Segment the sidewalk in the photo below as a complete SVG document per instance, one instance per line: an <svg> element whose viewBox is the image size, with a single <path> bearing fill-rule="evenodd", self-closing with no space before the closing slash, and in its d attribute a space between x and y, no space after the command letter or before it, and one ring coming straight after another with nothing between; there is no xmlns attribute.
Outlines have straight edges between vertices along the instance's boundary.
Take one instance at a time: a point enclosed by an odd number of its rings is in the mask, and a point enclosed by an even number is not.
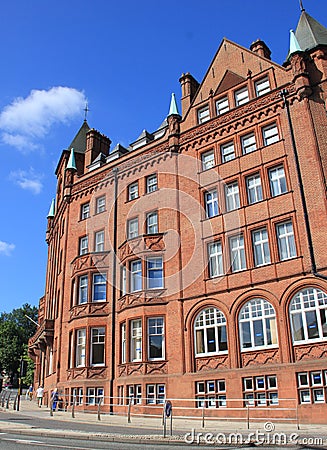
<svg viewBox="0 0 327 450"><path fill-rule="evenodd" d="M51 418L49 408L45 407L39 408L34 400L31 402L22 397L19 411L13 411L12 404L9 409L0 406L0 412L7 413L15 416L15 422L11 420L0 421L0 432L10 432L29 434L34 436L39 435L62 437L73 439L83 439L98 438L102 440L123 442L130 441L142 443L148 442L167 443L182 443L187 432L188 436L208 433L225 435L239 433L244 436L248 436L251 432L255 441L255 434L259 432L261 436L268 437L274 433L287 435L287 437L295 435L299 436L302 446L305 439L321 439L320 445L327 444L327 425L301 425L299 431L294 423L281 424L268 422L269 426L263 423L250 423L249 430L246 423L214 420L205 419L205 428L202 428L202 418L188 419L173 416L173 436L170 436L170 419L167 419L167 438L163 437L162 417L149 417L131 416L131 423L127 423L127 417L103 414L99 422L97 414L75 411L75 418L72 418L72 412L57 411ZM24 416L42 420L42 425L38 427L24 423ZM86 431L80 430L80 424L93 425L95 430L102 431ZM67 427L51 428L54 421L61 421L67 423Z"/></svg>

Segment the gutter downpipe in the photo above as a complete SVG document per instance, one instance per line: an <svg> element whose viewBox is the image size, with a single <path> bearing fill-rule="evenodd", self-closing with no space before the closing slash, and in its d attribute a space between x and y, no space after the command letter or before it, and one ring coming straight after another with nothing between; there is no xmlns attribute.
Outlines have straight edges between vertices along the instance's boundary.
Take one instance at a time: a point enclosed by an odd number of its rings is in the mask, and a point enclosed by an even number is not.
<svg viewBox="0 0 327 450"><path fill-rule="evenodd" d="M288 91L284 88L280 93L283 100L284 106L286 110L290 132L293 152L294 156L296 169L302 207L303 209L304 219L308 244L309 253L310 255L311 271L313 275L317 277L322 279L327 280L327 276L318 273L316 266L314 250L310 225L307 206L305 198L305 195L303 186L302 177L297 149L295 139L293 126L290 113L289 103L286 97L288 95Z"/></svg>

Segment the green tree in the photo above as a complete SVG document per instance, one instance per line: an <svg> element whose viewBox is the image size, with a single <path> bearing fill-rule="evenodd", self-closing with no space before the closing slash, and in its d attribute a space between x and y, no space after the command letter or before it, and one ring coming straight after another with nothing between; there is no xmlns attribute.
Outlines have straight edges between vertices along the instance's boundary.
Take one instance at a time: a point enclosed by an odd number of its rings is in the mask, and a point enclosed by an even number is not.
<svg viewBox="0 0 327 450"><path fill-rule="evenodd" d="M0 313L0 371L4 371L10 376L11 380L17 378L17 376L21 358L25 355L25 360L26 358L28 339L35 333L36 325L27 317L29 317L36 322L38 312L37 308L26 303L21 308L13 309L13 311L9 313Z"/></svg>

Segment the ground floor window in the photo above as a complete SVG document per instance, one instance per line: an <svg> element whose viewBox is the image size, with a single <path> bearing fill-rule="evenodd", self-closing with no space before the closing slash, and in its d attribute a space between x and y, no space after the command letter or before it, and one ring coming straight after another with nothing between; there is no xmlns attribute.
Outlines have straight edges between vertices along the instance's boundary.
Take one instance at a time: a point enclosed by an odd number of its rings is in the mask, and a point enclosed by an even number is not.
<svg viewBox="0 0 327 450"><path fill-rule="evenodd" d="M118 397L117 401L118 405L124 405L124 386L118 386Z"/></svg>
<svg viewBox="0 0 327 450"><path fill-rule="evenodd" d="M104 388L102 387L90 387L88 388L87 389L87 404L90 405L94 405L100 403L104 396Z"/></svg>
<svg viewBox="0 0 327 450"><path fill-rule="evenodd" d="M165 384L147 384L146 387L146 403L149 404L163 404L165 400Z"/></svg>
<svg viewBox="0 0 327 450"><path fill-rule="evenodd" d="M141 404L142 402L142 386L139 384L135 385L128 385L127 388L128 396L127 401L127 405L131 399L131 404Z"/></svg>
<svg viewBox="0 0 327 450"><path fill-rule="evenodd" d="M82 405L83 403L83 388L81 387L76 387L72 389L72 397L71 401L72 405L75 399L75 405Z"/></svg>
<svg viewBox="0 0 327 450"><path fill-rule="evenodd" d="M226 384L225 379L219 379L217 380L206 380L196 381L195 388L196 408L213 408L226 407Z"/></svg>
<svg viewBox="0 0 327 450"><path fill-rule="evenodd" d="M247 377L243 378L243 390L244 406L261 407L263 406L278 405L278 398L277 379L276 375L260 375L262 376Z"/></svg>
<svg viewBox="0 0 327 450"><path fill-rule="evenodd" d="M327 370L316 370L318 371L303 372L297 373L297 381L299 404L326 403L327 399L326 395L327 383Z"/></svg>

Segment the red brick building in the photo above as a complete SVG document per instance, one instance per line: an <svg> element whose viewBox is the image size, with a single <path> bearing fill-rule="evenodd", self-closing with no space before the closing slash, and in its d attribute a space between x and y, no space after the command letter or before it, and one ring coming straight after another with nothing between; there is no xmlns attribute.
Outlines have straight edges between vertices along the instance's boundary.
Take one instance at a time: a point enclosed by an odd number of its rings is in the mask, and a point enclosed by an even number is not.
<svg viewBox="0 0 327 450"><path fill-rule="evenodd" d="M44 384L46 392L58 386L69 404L74 399L80 408L92 409L102 395L110 411L121 413L132 395L135 410L145 413L168 398L176 405L177 414L195 415L205 408L207 415L243 417L247 407L251 407L251 414L268 417L293 417L297 408L300 420L323 421L327 411L327 254L326 250L327 102L327 30L303 10L295 33L291 32L290 50L283 67L270 59L270 51L263 41L257 39L248 50L227 39L223 40L201 84L188 73L181 75L181 115L173 95L168 116L154 133L145 131L127 149L119 144L110 150L111 140L84 123L71 144L61 155L56 172L58 181L56 197L49 211L46 239L49 247L45 295L40 301L39 329L28 345L36 363L35 383Z"/></svg>

